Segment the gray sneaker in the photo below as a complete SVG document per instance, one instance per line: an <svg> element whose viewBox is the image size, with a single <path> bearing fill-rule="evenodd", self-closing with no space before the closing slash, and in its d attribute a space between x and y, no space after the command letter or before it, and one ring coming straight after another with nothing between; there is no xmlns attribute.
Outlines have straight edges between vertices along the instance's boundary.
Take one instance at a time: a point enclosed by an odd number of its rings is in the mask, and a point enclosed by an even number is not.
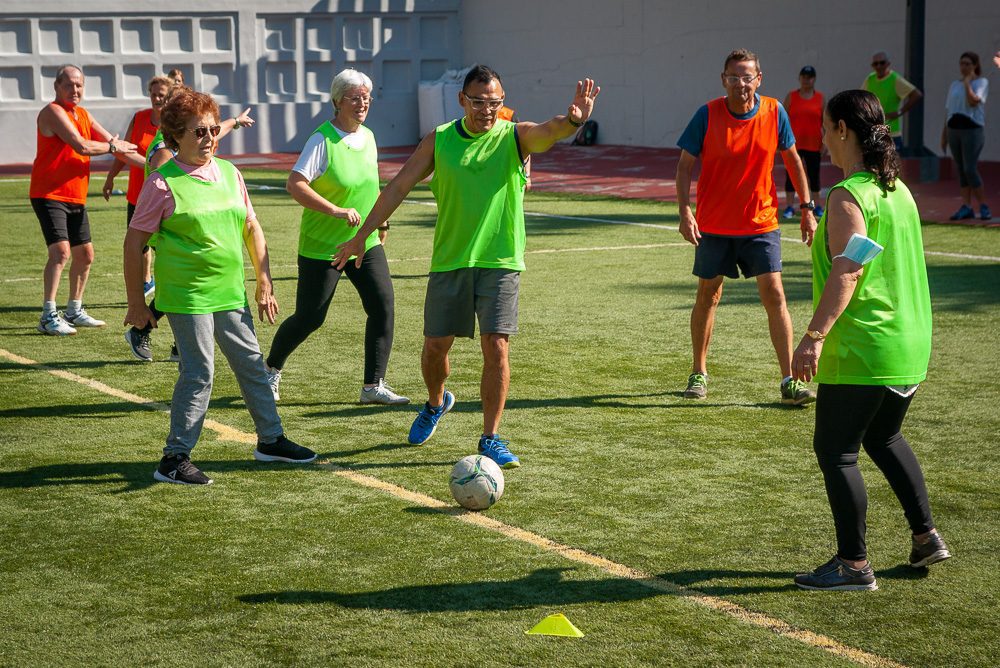
<svg viewBox="0 0 1000 668"><path fill-rule="evenodd" d="M917 568L922 568L942 561L951 558L951 553L938 532L934 532L925 543L918 543L916 539L912 539L912 547L909 559L910 566Z"/></svg>
<svg viewBox="0 0 1000 668"><path fill-rule="evenodd" d="M362 388L359 400L361 404L370 404L401 405L410 403L410 398L399 395L389 386L385 383L384 379L380 379L375 387L368 389Z"/></svg>
<svg viewBox="0 0 1000 668"><path fill-rule="evenodd" d="M153 358L150 343L150 335L149 331L142 331L134 327L132 327L124 333L125 341L129 344L134 356L139 360L143 362L152 362Z"/></svg>
<svg viewBox="0 0 1000 668"><path fill-rule="evenodd" d="M708 375L704 373L696 372L689 375L687 387L683 393L683 397L689 399L703 399L707 397L707 387Z"/></svg>
<svg viewBox="0 0 1000 668"><path fill-rule="evenodd" d="M89 315L84 308L80 308L80 310L73 313L66 312L64 317L67 322L74 327L78 328L83 327L95 328L104 327L106 323Z"/></svg>
<svg viewBox="0 0 1000 668"><path fill-rule="evenodd" d="M74 327L64 320L57 310L47 313L43 313L37 327L38 331L46 335L61 336L75 335L77 331Z"/></svg>
<svg viewBox="0 0 1000 668"><path fill-rule="evenodd" d="M265 365L268 383L272 392L274 399L276 402L280 400L280 395L279 388L281 376L281 369L273 369Z"/></svg>
<svg viewBox="0 0 1000 668"><path fill-rule="evenodd" d="M870 563L859 569L855 569L835 555L831 560L809 573L799 574L794 577L795 584L802 589L817 590L846 591L877 590L878 588L872 567Z"/></svg>
<svg viewBox="0 0 1000 668"><path fill-rule="evenodd" d="M781 399L781 404L801 406L813 403L816 399L815 393L807 387L805 382L793 379L789 379L787 382L783 382L780 387Z"/></svg>

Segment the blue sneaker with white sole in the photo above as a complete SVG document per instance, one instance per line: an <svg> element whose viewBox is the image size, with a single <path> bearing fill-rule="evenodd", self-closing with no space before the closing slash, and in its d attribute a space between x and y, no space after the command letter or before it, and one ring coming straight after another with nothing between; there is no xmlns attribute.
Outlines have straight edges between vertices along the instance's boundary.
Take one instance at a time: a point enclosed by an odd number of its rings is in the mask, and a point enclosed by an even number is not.
<svg viewBox="0 0 1000 668"><path fill-rule="evenodd" d="M455 396L449 391L444 391L443 405L436 407L431 407L426 401L424 407L418 414L411 427L408 438L408 442L413 445L420 445L429 440L436 430L439 420L452 409L455 403Z"/></svg>
<svg viewBox="0 0 1000 668"><path fill-rule="evenodd" d="M520 462L518 457L509 451L509 441L501 439L498 433L488 436L485 435L480 438L478 449L479 454L487 457L492 460L500 467L508 469L520 467Z"/></svg>

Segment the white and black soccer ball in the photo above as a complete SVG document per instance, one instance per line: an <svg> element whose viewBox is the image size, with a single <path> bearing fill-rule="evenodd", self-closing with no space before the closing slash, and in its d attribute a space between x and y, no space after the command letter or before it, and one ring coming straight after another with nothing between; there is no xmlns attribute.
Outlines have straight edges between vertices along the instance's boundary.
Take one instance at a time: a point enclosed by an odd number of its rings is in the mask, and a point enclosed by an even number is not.
<svg viewBox="0 0 1000 668"><path fill-rule="evenodd" d="M451 472L450 481L450 489L456 501L465 508L472 510L484 510L490 507L500 499L504 491L504 477L500 468L493 460L481 455L471 455L463 458L456 463Z"/></svg>

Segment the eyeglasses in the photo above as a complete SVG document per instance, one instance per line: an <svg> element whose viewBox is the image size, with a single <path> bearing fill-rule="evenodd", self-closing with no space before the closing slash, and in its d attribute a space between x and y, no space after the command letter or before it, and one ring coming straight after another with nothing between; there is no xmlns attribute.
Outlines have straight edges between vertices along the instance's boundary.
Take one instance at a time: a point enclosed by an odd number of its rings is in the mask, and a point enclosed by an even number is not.
<svg viewBox="0 0 1000 668"><path fill-rule="evenodd" d="M356 105L361 104L366 104L370 105L373 99L369 96L359 96L351 96L345 97L342 99Z"/></svg>
<svg viewBox="0 0 1000 668"><path fill-rule="evenodd" d="M761 75L758 73L754 75L735 76L737 75L724 75L723 80L726 85L733 86L739 84L749 85Z"/></svg>
<svg viewBox="0 0 1000 668"><path fill-rule="evenodd" d="M496 99L489 99L472 97L464 94L474 110L479 111L486 109L493 111L499 110L504 105L504 98Z"/></svg>
<svg viewBox="0 0 1000 668"><path fill-rule="evenodd" d="M876 60L872 62L872 67L877 67L886 65L889 62L886 60Z"/></svg>
<svg viewBox="0 0 1000 668"><path fill-rule="evenodd" d="M974 66L973 65L975 64L971 61L967 60L960 60L960 65Z"/></svg>
<svg viewBox="0 0 1000 668"><path fill-rule="evenodd" d="M221 125L214 125L210 127L200 126L195 128L187 129L195 135L197 139L204 139L210 132L213 137L217 137L221 131Z"/></svg>

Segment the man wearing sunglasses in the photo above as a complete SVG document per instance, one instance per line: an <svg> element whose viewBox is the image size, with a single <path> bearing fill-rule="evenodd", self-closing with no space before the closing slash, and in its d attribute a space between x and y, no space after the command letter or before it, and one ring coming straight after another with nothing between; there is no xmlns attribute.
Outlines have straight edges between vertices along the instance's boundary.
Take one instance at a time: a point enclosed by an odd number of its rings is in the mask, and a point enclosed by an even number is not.
<svg viewBox="0 0 1000 668"><path fill-rule="evenodd" d="M693 365L683 397L703 400L707 395L707 359L717 306L722 296L724 278L754 278L767 316L771 341L776 353L782 380L779 387L782 404L803 405L815 401L815 395L803 382L792 378L793 329L782 284L781 237L778 222L778 203L773 173L775 153L779 151L799 196L801 216L800 228L802 241L811 245L816 226L806 173L795 146L795 139L786 111L776 99L756 94L763 78L757 56L744 48L729 53L720 79L727 94L700 107L677 142L681 150L676 179L680 217L679 233L696 248L692 273L700 279L690 321L693 355ZM689 194L694 164L700 157L701 171L697 186L697 210L692 210Z"/></svg>
<svg viewBox="0 0 1000 668"><path fill-rule="evenodd" d="M887 52L881 51L873 54L871 65L873 72L868 75L862 85L862 89L871 92L877 96L884 110L897 151L902 149L901 117L911 109L922 97L922 92L897 72L891 69L891 62Z"/></svg>
<svg viewBox="0 0 1000 668"><path fill-rule="evenodd" d="M384 189L355 238L340 245L333 261L340 270L352 255L360 267L365 237L387 220L415 185L433 173L430 185L438 206L430 272L424 310L424 343L421 366L429 397L410 429L408 441L417 446L431 438L441 418L455 405L455 396L444 388L449 372L449 353L456 336L474 338L477 316L484 362L481 383L483 429L477 450L504 468L515 468L521 464L497 432L509 386L508 338L517 332L519 275L524 269L525 231L523 201L526 178L523 161L531 154L547 151L556 141L570 137L590 116L600 89L590 78L577 82L575 94L565 113L542 123L508 121L497 118L505 100L501 77L488 66L476 65L467 74L459 98L465 116L442 125L424 138L396 177Z"/></svg>

